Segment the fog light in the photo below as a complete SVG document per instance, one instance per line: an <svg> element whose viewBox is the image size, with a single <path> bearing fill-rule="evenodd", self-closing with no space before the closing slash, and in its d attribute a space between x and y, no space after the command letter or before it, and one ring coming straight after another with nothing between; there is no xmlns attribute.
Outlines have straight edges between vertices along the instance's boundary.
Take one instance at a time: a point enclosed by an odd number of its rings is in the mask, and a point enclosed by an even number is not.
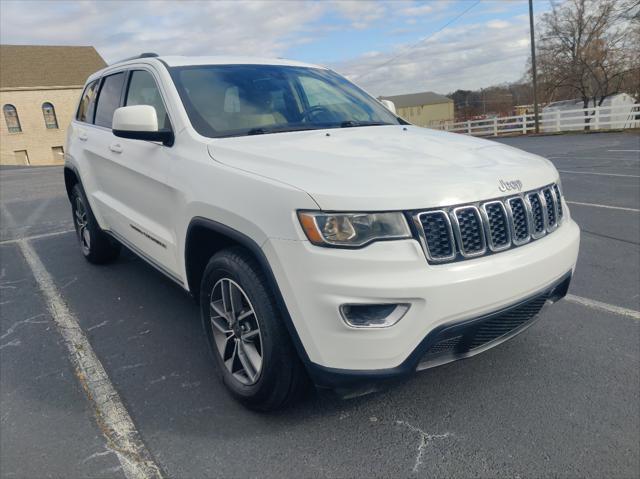
<svg viewBox="0 0 640 479"><path fill-rule="evenodd" d="M358 328L382 328L391 326L397 323L406 313L410 309L410 304L400 303L402 304L345 304L340 306L340 311L343 319L348 326Z"/></svg>

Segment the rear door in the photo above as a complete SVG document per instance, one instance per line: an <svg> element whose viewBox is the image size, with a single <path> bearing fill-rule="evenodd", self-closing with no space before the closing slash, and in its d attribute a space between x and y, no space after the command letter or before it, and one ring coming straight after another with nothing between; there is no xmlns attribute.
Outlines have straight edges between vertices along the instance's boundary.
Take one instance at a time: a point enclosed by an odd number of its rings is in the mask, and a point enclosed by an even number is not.
<svg viewBox="0 0 640 479"><path fill-rule="evenodd" d="M145 104L155 106L159 127L171 128L171 124L159 89L151 69L142 68L129 71L124 71L105 76L102 82L95 111L94 131L91 136L93 169L97 184L92 193L94 201L98 204L111 230L120 240L174 277L177 270L175 236L168 222L172 196L166 180L170 149L156 142L119 138L113 135L111 128L114 110L121 106Z"/></svg>
<svg viewBox="0 0 640 479"><path fill-rule="evenodd" d="M90 141L94 134L93 123L97 96L102 79L97 79L88 83L84 90L75 117L70 124L67 135L67 155L78 168L82 184L94 214L102 228L108 229L109 225L102 214L102 210L93 198L97 183L93 169L95 153L95 138Z"/></svg>
<svg viewBox="0 0 640 479"><path fill-rule="evenodd" d="M100 79L91 124L84 127L85 149L83 171L88 172L87 179L82 178L93 212L99 212L102 227L110 231L119 232L117 209L112 189L114 183L109 177L111 173L111 152L108 147L112 143L111 122L113 111L120 106L126 74L125 70L107 75ZM89 183L89 187L84 183Z"/></svg>

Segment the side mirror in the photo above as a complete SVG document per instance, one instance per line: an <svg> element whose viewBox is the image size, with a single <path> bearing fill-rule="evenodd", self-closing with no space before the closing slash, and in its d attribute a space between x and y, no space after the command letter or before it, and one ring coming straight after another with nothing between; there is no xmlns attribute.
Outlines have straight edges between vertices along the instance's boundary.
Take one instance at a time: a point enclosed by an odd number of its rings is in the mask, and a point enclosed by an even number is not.
<svg viewBox="0 0 640 479"><path fill-rule="evenodd" d="M393 102L393 101L382 99L380 100L379 100L382 104L384 106L393 113L396 114L396 110L395 105Z"/></svg>
<svg viewBox="0 0 640 479"><path fill-rule="evenodd" d="M118 137L132 139L151 141L158 141L167 146L173 145L174 141L174 136L172 130L159 130L156 111L154 107L149 105L136 105L121 107L116 109L113 116L112 127L113 134Z"/></svg>

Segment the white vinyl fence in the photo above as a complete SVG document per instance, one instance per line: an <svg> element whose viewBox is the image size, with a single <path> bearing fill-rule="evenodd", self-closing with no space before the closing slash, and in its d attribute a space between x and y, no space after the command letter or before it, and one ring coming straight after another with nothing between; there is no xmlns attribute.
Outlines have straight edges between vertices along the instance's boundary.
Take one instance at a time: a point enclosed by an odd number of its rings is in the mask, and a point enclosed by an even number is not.
<svg viewBox="0 0 640 479"><path fill-rule="evenodd" d="M592 130L615 129L640 128L640 104L624 105L593 107L584 109L566 110L558 110L539 113L540 132L558 132L576 130ZM443 124L431 127L452 132L463 133L475 136L493 136L535 133L535 115L531 113L521 115Z"/></svg>

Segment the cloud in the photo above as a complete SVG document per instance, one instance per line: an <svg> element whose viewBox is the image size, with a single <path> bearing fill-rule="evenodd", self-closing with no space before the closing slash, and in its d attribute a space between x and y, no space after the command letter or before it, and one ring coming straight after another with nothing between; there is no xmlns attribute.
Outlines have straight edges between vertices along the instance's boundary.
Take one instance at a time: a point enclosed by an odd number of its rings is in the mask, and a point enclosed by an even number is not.
<svg viewBox="0 0 640 479"><path fill-rule="evenodd" d="M487 27L491 29L502 29L507 28L511 25L509 22L502 20L493 20L488 22L487 23Z"/></svg>
<svg viewBox="0 0 640 479"><path fill-rule="evenodd" d="M339 0L328 4L340 14L351 21L351 27L358 29L363 29L367 28L374 22L384 17L387 11L388 5L377 1L359 0Z"/></svg>
<svg viewBox="0 0 640 479"><path fill-rule="evenodd" d="M419 16L427 14L432 12L434 8L432 5L426 4L416 5L407 7L400 10L399 13L406 16Z"/></svg>
<svg viewBox="0 0 640 479"><path fill-rule="evenodd" d="M1 43L61 44L94 45L108 62L144 51L157 51L166 54L189 55L236 54L256 56L280 56L295 42L309 41L305 26L320 17L326 6L315 2L306 2L298 8L291 8L291 2L171 2L146 0L126 2L117 1L83 2L2 2Z"/></svg>
<svg viewBox="0 0 640 479"><path fill-rule="evenodd" d="M436 29L466 7L466 1L441 0L436 2L343 0L335 1L209 1L193 0L186 2L156 0L118 1L22 1L0 0L2 12L0 16L0 42L5 43L30 44L94 45L108 63L146 51L154 51L167 55L241 55L279 57L294 51L297 59L306 60L305 52L313 51L317 63L327 64L361 84L375 94L393 94L424 90L446 92L460 88L473 88L520 78L528 53L528 20L521 9L509 16L487 13L511 8L514 2L484 1L457 22L418 46L406 51L408 45L417 41L417 36ZM400 53L389 66L377 67ZM400 38L406 43L394 45L393 41ZM334 48L337 42L346 48Z"/></svg>
<svg viewBox="0 0 640 479"><path fill-rule="evenodd" d="M424 42L409 50L406 45L401 45L392 51L372 56L366 55L331 65L335 70L345 75L375 95L389 95L428 90L446 93L456 89L471 89L498 83L517 80L522 76L529 47L527 24L513 25L509 28L494 29L488 35L486 22L446 29ZM397 56L389 65L379 66Z"/></svg>

